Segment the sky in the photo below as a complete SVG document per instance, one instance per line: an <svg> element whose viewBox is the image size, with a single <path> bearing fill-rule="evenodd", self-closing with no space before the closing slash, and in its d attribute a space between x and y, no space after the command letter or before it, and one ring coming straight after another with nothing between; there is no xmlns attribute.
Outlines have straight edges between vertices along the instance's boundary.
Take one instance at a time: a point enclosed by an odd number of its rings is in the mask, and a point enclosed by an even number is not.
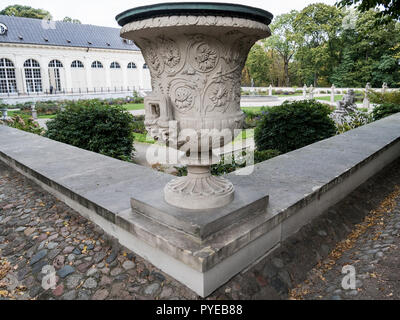
<svg viewBox="0 0 400 320"><path fill-rule="evenodd" d="M116 15L124 11L135 7L163 2L210 2L213 0L200 0L196 1L180 0L171 0L167 1L153 0L62 0L0 0L0 10L9 5L19 4L47 10L52 14L54 20L61 20L66 16L76 19L79 19L82 23L102 26L115 27L119 27L115 20ZM320 2L332 5L335 4L336 0L272 0L215 0L212 2L220 2L241 4L260 8L268 11L276 16L280 14L289 12L293 9L300 10L310 4Z"/></svg>

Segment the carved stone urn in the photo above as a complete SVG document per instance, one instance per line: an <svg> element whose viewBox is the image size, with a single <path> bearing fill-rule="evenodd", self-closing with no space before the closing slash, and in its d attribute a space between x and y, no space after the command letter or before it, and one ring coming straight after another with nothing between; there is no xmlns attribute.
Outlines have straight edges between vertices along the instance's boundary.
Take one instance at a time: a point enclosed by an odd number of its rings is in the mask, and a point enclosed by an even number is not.
<svg viewBox="0 0 400 320"><path fill-rule="evenodd" d="M187 165L189 175L171 181L164 189L164 200L171 205L182 208L195 210L216 208L228 205L234 198L234 186L227 179L211 175L210 166L220 160L212 153L213 149L222 147L232 141L242 128L244 115L240 108L241 90L241 76L249 51L256 41L270 36L269 25L273 17L268 11L241 5L213 3L167 3L135 8L124 12L115 18L122 27L121 37L134 41L141 50L151 74L153 92L145 98L145 124L150 136L186 153L180 160L181 164Z"/></svg>

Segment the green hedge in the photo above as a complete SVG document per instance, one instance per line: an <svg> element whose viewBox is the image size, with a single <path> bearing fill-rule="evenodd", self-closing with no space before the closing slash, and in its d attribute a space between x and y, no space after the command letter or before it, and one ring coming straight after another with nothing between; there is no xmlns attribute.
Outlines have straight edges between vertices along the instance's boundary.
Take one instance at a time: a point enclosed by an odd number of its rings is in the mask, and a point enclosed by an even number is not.
<svg viewBox="0 0 400 320"><path fill-rule="evenodd" d="M46 132L45 136L51 139L91 151L99 153L122 160L130 161L133 148L133 137L132 133L133 127L133 116L122 108L117 106L108 106L98 101L90 100L90 101L75 103L68 103L65 111L58 113L54 119L47 122L48 131Z"/></svg>
<svg viewBox="0 0 400 320"><path fill-rule="evenodd" d="M289 152L327 138L334 136L336 133L336 127L334 121L328 116L331 112L329 106L312 100L301 100L303 101L285 102L284 104L270 108L264 113L255 130L255 142L258 150L260 151L273 149L278 150L282 153Z"/></svg>

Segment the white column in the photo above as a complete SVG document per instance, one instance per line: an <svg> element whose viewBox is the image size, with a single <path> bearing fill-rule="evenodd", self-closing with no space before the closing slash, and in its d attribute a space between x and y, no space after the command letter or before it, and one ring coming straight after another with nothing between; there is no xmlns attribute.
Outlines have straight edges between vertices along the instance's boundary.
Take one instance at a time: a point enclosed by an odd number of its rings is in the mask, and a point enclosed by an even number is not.
<svg viewBox="0 0 400 320"><path fill-rule="evenodd" d="M64 70L65 68L65 88L67 91L71 91L72 89L72 81L71 64L72 63L71 59L65 59Z"/></svg>
<svg viewBox="0 0 400 320"><path fill-rule="evenodd" d="M109 88L111 89L109 90L114 90L112 89L116 86L115 85L111 83L111 79L110 68L111 61L107 60L105 60L104 64L106 79L106 87ZM105 90L107 90L106 88Z"/></svg>
<svg viewBox="0 0 400 320"><path fill-rule="evenodd" d="M335 102L335 92L336 88L335 85L332 85L331 89L331 93L330 102L333 103Z"/></svg>
<svg viewBox="0 0 400 320"><path fill-rule="evenodd" d="M272 83L269 87L269 96L272 96Z"/></svg>
<svg viewBox="0 0 400 320"><path fill-rule="evenodd" d="M92 90L93 90L92 79L92 70L91 66L92 62L93 62L91 58L85 57L84 60L84 65L86 73L86 88L82 88L83 93L88 87L89 91Z"/></svg>
<svg viewBox="0 0 400 320"><path fill-rule="evenodd" d="M307 92L307 87L308 86L304 85L303 90L303 98L306 98Z"/></svg>
<svg viewBox="0 0 400 320"><path fill-rule="evenodd" d="M371 88L370 83L367 83L365 90L365 94L363 102L363 107L368 109L369 111L370 107L370 102L368 96L368 92Z"/></svg>
<svg viewBox="0 0 400 320"><path fill-rule="evenodd" d="M144 70L143 68L144 62L140 61L142 62L139 62L138 66L139 70L139 89L143 89L144 87Z"/></svg>
<svg viewBox="0 0 400 320"><path fill-rule="evenodd" d="M312 99L314 98L314 88L312 84L310 87L309 98Z"/></svg>
<svg viewBox="0 0 400 320"><path fill-rule="evenodd" d="M49 62L47 58L42 56L40 56L39 60L41 72L42 84L42 89L44 94L47 90L48 93L50 89L50 83L48 69L48 64Z"/></svg>
<svg viewBox="0 0 400 320"><path fill-rule="evenodd" d="M127 91L128 83L127 66L129 62L125 62L121 64L122 71L123 83L123 89Z"/></svg>

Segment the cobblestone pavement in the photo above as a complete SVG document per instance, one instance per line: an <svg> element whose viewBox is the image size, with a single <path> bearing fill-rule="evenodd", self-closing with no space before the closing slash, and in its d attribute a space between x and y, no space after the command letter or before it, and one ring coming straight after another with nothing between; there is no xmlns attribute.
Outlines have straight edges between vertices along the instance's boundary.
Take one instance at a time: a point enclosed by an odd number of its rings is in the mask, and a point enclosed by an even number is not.
<svg viewBox="0 0 400 320"><path fill-rule="evenodd" d="M370 213L361 224L357 225L347 239L337 245L328 258L317 265L309 274L308 279L291 292L293 298L308 299L353 300L388 300L400 300L400 187L397 186L393 192L383 201L378 208ZM354 274L353 283L348 277Z"/></svg>
<svg viewBox="0 0 400 320"><path fill-rule="evenodd" d="M196 294L116 242L99 228L32 182L0 162L0 299L61 299L66 300L137 299L200 299ZM304 227L274 252L228 282L207 299L285 299L289 298L308 299L328 299L399 298L399 273L397 267L400 256L399 250L400 212L396 198L400 181L400 160L382 173L371 179L340 203L329 210L311 224ZM342 264L352 264L356 267L358 290L345 291L340 289L340 282L344 275L340 274ZM319 268L311 269L320 261ZM290 292L297 284L301 285Z"/></svg>

